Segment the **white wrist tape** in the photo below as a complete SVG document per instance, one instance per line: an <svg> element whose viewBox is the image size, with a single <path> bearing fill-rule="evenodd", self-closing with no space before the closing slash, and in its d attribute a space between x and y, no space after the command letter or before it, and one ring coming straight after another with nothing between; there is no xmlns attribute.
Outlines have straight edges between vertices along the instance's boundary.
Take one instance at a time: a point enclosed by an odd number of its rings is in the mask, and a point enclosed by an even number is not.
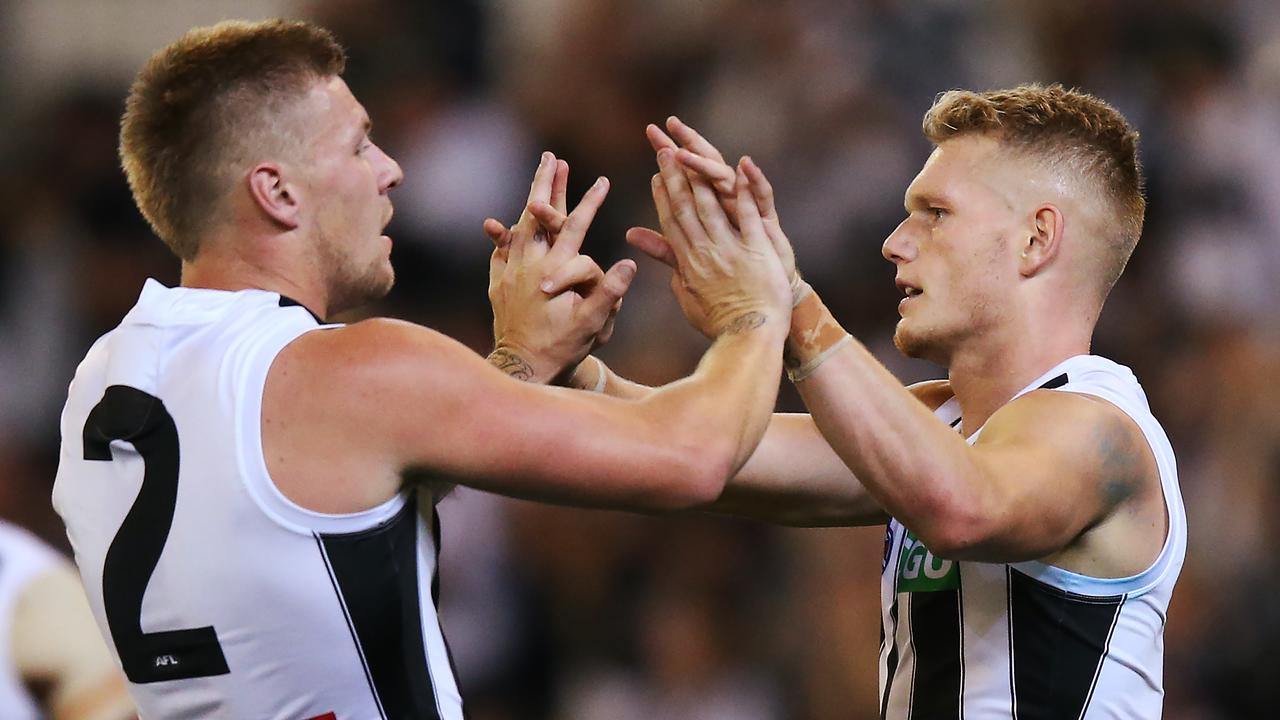
<svg viewBox="0 0 1280 720"><path fill-rule="evenodd" d="M598 378L594 387L591 391L597 393L603 393L607 384L607 369L603 362L594 356L588 356L595 361L598 375Z"/></svg>

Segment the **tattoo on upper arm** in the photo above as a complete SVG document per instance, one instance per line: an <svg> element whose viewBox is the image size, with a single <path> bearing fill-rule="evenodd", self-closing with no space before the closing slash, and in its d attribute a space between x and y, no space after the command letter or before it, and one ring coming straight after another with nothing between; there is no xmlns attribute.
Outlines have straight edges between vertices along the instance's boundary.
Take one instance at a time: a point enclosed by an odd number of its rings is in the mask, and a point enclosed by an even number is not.
<svg viewBox="0 0 1280 720"><path fill-rule="evenodd" d="M524 381L529 381L533 376L533 369L524 359L514 352L504 348L498 348L489 354L487 359L491 364L512 377Z"/></svg>
<svg viewBox="0 0 1280 720"><path fill-rule="evenodd" d="M1146 450L1136 439L1132 428L1118 418L1099 427L1097 434L1101 475L1101 490L1106 507L1113 508L1137 494L1141 488L1144 477L1145 466L1143 454Z"/></svg>
<svg viewBox="0 0 1280 720"><path fill-rule="evenodd" d="M744 314L729 323L722 333L728 335L737 334L761 327L766 321L765 315L759 312L752 311Z"/></svg>

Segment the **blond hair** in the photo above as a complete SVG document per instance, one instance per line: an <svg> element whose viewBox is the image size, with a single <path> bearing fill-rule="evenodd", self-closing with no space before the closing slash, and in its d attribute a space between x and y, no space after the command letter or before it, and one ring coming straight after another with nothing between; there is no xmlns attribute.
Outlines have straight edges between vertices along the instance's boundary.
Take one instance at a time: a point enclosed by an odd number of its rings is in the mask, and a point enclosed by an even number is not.
<svg viewBox="0 0 1280 720"><path fill-rule="evenodd" d="M1119 278L1141 235L1145 213L1144 180L1137 155L1138 133L1114 107L1092 95L1058 85L1027 84L1010 89L981 92L954 90L940 94L923 118L923 133L934 145L963 134L989 134L1007 147L1070 173L1103 200L1112 217L1109 225L1115 229L1102 238L1105 249L1101 270L1104 296Z"/></svg>
<svg viewBox="0 0 1280 720"><path fill-rule="evenodd" d="M234 182L233 172L266 142L285 143L295 139L280 131L277 122L308 91L314 80L342 74L346 60L345 52L328 31L305 22L278 20L256 22L226 21L212 26L195 28L149 58L132 84L121 123L119 154L136 204L158 236L183 260L191 260L199 252L199 237Z"/></svg>

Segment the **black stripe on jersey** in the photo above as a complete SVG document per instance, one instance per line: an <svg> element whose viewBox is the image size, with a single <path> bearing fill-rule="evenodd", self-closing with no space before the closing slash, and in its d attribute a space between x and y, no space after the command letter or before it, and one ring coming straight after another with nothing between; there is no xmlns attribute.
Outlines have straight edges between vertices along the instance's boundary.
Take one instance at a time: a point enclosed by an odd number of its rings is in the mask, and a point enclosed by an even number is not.
<svg viewBox="0 0 1280 720"><path fill-rule="evenodd" d="M367 663L375 694L389 720L405 718L440 720L440 716L427 660L422 630L417 557L417 535L419 518L414 498L410 497L402 510L389 520L373 528L355 533L318 535L349 616L358 643Z"/></svg>
<svg viewBox="0 0 1280 720"><path fill-rule="evenodd" d="M914 673L910 717L914 720L955 720L960 714L961 668L961 644L962 624L960 618L960 589L910 593L911 636L914 649Z"/></svg>
<svg viewBox="0 0 1280 720"><path fill-rule="evenodd" d="M378 697L360 641L351 619L350 614L334 574L319 534L314 534L316 543L344 617L358 655L368 684L381 718L385 720L386 716Z"/></svg>
<svg viewBox="0 0 1280 720"><path fill-rule="evenodd" d="M1041 385L1039 389L1055 389L1066 385L1069 381L1068 375L1063 373L1047 381Z"/></svg>
<svg viewBox="0 0 1280 720"><path fill-rule="evenodd" d="M962 417L958 417L949 424L950 428L955 428L962 422Z"/></svg>
<svg viewBox="0 0 1280 720"><path fill-rule="evenodd" d="M442 534L439 514L436 506L438 500L433 500L432 509L432 529L435 553L435 558L431 586L431 593L433 604L437 609L437 623L440 628L441 635L444 645L450 669L455 679L459 678L453 654L439 614L440 600L440 560L442 549Z"/></svg>
<svg viewBox="0 0 1280 720"><path fill-rule="evenodd" d="M898 626L898 610L899 606L897 588L898 577L897 564L897 555L892 552L894 545L891 538L890 546L886 551L885 571L892 572L893 582L892 598L889 612L891 625L889 638L882 640L890 644L889 654L886 660L886 674L885 685L881 702L881 720L887 719L887 708L895 675L898 667L898 652L896 635ZM892 533L891 520L886 532ZM881 633L886 632L882 626Z"/></svg>
<svg viewBox="0 0 1280 720"><path fill-rule="evenodd" d="M1117 608L1110 628L1108 632L1104 650L1098 661L1084 706L1081 710L1079 718L1083 718L1086 711L1093 698L1097 683L1101 673L1102 666L1110 651L1110 644L1124 603L1127 599L1127 595L1122 597L1120 604Z"/></svg>
<svg viewBox="0 0 1280 720"><path fill-rule="evenodd" d="M1012 598L1012 568L1006 564L1006 611L1005 615L1007 623L1010 686L1010 700L1011 716L1014 720L1018 719L1017 693L1016 678L1014 670L1016 663L1015 651L1013 640L1013 626L1011 610L1013 605Z"/></svg>
<svg viewBox="0 0 1280 720"><path fill-rule="evenodd" d="M308 312L315 320L319 324L324 324L324 321L307 307L299 302L289 297L280 294L280 298L278 304L281 307L300 307Z"/></svg>
<svg viewBox="0 0 1280 720"><path fill-rule="evenodd" d="M964 616L963 572L960 572L959 562L957 560L957 604L959 629L959 686L957 694L957 703L959 711L959 720L964 720L965 659L964 632L965 625Z"/></svg>
<svg viewBox="0 0 1280 720"><path fill-rule="evenodd" d="M1009 619L1015 717L1027 720L1077 720L1081 716L1095 686L1125 595L1096 598L1074 594L1043 583L1021 572L1009 568Z"/></svg>

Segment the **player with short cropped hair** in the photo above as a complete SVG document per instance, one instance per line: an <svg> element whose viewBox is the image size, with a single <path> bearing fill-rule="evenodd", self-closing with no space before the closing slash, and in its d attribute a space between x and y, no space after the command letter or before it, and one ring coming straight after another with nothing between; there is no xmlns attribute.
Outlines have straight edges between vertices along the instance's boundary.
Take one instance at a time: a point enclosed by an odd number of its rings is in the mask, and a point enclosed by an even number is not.
<svg viewBox="0 0 1280 720"><path fill-rule="evenodd" d="M611 318L636 269L628 259L605 271L577 251L609 185L602 177L550 235L526 212L511 234L510 248L490 265L497 348L487 362L456 342L422 326L380 318L340 326L321 319L384 296L394 280L386 227L402 170L370 139L370 119L341 78L344 54L329 32L304 22L227 22L191 31L149 60L131 90L121 130L121 155L140 210L182 261L181 288L149 281L120 325L96 342L78 369L62 416L62 449L54 496L99 625L120 659L143 716L162 718L462 718L462 703L436 610L439 527L434 505L451 481L521 497L577 504L653 510L694 506L712 500L750 454L769 420L790 312L786 275L774 250L758 233L746 237L713 212L677 249L682 283L698 295L689 319L715 340L693 376L632 402L518 381L546 381L570 369L608 335ZM528 200L564 212L567 165L544 152ZM553 273L570 289L548 297L538 286Z"/></svg>
<svg viewBox="0 0 1280 720"><path fill-rule="evenodd" d="M745 228L759 227L780 252L792 280L794 306L785 364L811 415L776 415L756 452L710 509L795 525L887 525L882 587L881 716L892 718L1153 718L1162 712L1163 631L1168 603L1185 554L1186 524L1172 448L1129 369L1089 352L1098 313L1140 236L1145 202L1135 132L1114 108L1094 96L1056 86L1024 85L1004 91L942 93L926 115L923 129L935 148L905 194L906 217L883 243L882 254L897 267L896 283L903 293L894 340L901 352L946 366L949 378L905 388L835 320L797 272L764 173L747 157L731 168L712 144L677 119L647 129L661 165L652 186L663 233L636 227L627 239L660 261L679 266L673 251L706 205L681 205L672 190L671 157L690 175L714 184L724 210ZM628 398L648 393L595 362L580 365L573 383ZM753 192L746 203L734 180L745 175ZM561 217L542 206L539 219L553 227ZM673 282L683 304L693 299Z"/></svg>

